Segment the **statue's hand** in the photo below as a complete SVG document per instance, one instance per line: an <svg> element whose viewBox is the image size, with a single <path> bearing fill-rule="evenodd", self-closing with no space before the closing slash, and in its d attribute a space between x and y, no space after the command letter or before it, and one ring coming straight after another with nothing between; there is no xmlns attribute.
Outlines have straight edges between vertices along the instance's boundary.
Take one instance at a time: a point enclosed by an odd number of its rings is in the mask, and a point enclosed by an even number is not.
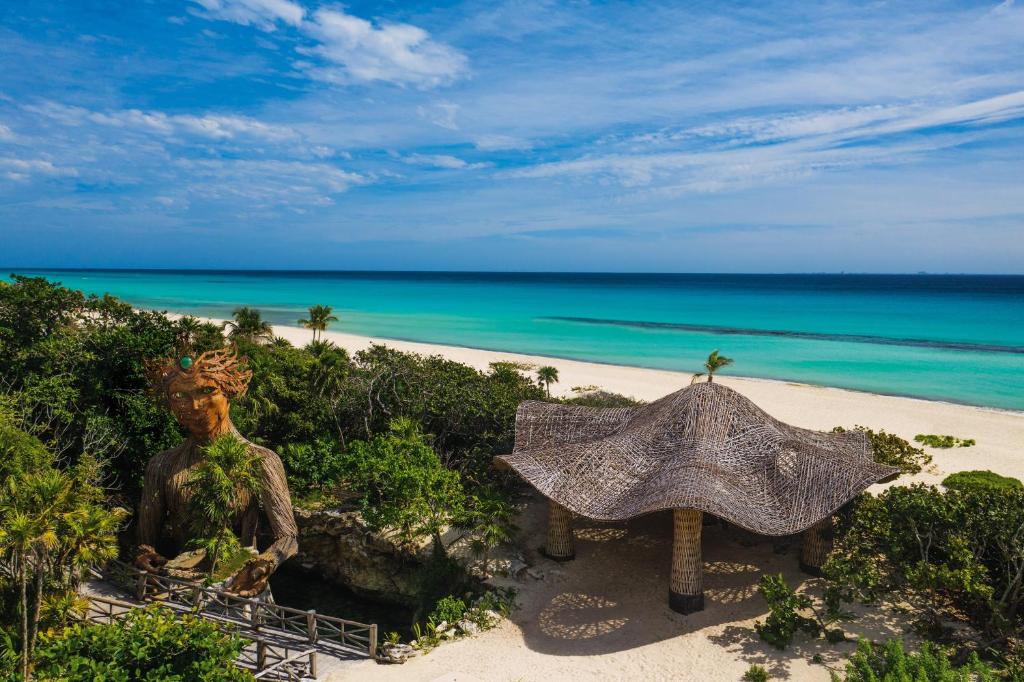
<svg viewBox="0 0 1024 682"><path fill-rule="evenodd" d="M139 545L136 557L134 561L135 566L140 569L149 573L158 573L168 560L160 554L152 547L148 545Z"/></svg>
<svg viewBox="0 0 1024 682"><path fill-rule="evenodd" d="M270 576L274 569L274 562L270 559L262 557L257 557L248 561L230 580L224 590L245 598L250 598L259 595L266 587Z"/></svg>

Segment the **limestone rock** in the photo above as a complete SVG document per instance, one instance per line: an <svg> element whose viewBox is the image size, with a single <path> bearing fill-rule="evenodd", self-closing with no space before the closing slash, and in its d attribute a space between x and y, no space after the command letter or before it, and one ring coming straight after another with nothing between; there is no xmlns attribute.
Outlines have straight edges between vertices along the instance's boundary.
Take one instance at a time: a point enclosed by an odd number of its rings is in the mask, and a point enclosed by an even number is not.
<svg viewBox="0 0 1024 682"><path fill-rule="evenodd" d="M385 642L381 647L379 661L383 663L394 664L403 664L410 658L417 655L418 651L408 644Z"/></svg>
<svg viewBox="0 0 1024 682"><path fill-rule="evenodd" d="M384 533L373 533L366 525L358 511L333 509L309 509L295 508L295 516L299 531L299 550L293 564L335 581L363 597L404 605L414 604L416 592L416 572L420 564L416 547L407 545Z"/></svg>

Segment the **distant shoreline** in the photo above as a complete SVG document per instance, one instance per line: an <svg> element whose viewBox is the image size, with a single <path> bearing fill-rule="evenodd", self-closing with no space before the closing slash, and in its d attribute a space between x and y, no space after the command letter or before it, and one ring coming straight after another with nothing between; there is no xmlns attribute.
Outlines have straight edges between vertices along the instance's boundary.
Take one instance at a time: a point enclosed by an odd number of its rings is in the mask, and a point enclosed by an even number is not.
<svg viewBox="0 0 1024 682"><path fill-rule="evenodd" d="M464 351L502 356L500 361L521 362L535 366L548 361L554 361L659 373L678 376L681 382L688 384L693 374L683 371L671 370L640 364L627 364L588 360L548 354L529 354L501 349L468 345L431 343L404 337L372 336L329 330L323 332L323 339L332 341L349 351L351 347L362 348L375 344L380 345L418 347L413 352L426 355L441 355L445 357L460 355ZM747 382L760 382L839 391L870 396L879 396L961 407L1024 416L1024 410L972 404L946 399L925 397L894 392L867 391L831 385L769 377L724 374L717 376L720 381L737 380ZM296 346L303 346L312 339L310 330L293 325L272 324L274 335L287 339ZM198 316L193 314L162 310L157 310L173 318L188 316L222 325L226 319ZM564 387L552 386L553 395L569 396ZM310 336L303 341L298 335ZM646 400L655 400L659 395L652 398L640 398ZM486 369L486 365L479 365L477 369Z"/></svg>

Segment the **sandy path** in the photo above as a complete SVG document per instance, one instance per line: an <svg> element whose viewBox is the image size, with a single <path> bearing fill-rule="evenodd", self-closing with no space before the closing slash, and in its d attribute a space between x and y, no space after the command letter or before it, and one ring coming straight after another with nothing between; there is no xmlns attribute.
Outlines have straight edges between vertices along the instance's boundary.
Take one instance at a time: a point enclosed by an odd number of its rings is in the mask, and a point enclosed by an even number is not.
<svg viewBox="0 0 1024 682"><path fill-rule="evenodd" d="M590 680L639 680L738 681L753 662L765 666L775 679L808 682L828 681L830 668L838 670L854 646L851 642L833 646L801 639L783 653L759 642L752 623L767 613L756 588L761 572L783 573L789 583L814 590L819 581L808 579L797 567L798 538L769 539L715 524L704 526L705 611L685 617L666 607L671 537L671 514L664 512L617 524L577 523L577 559L561 565L528 551L528 557L544 574L544 580L511 584L519 589L519 608L495 630L445 644L400 666L384 666L368 661L351 666L329 678L329 682L369 681L579 682ZM847 627L847 633L877 638L898 635L902 625L878 610ZM545 504L537 500L520 521L522 547L535 547L543 541ZM823 657L824 665L810 662L815 653Z"/></svg>

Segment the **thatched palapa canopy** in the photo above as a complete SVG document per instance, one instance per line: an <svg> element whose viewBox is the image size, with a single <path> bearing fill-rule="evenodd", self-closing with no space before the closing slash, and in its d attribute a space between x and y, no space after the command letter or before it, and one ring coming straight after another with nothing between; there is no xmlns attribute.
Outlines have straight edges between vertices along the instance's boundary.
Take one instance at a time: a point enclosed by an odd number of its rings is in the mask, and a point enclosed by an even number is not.
<svg viewBox="0 0 1024 682"><path fill-rule="evenodd" d="M868 438L861 432L825 433L793 427L774 419L743 396L719 383L697 383L646 405L630 408L593 408L532 401L521 403L517 413L514 453L497 458L511 467L551 500L547 553L554 559L573 558L571 514L599 520L622 520L663 509L674 509L676 532L670 605L686 613L702 608L700 553L701 513L708 512L761 535L785 535L812 529L805 537L802 565L812 572L822 564L832 513L864 489L898 470L873 462Z"/></svg>

